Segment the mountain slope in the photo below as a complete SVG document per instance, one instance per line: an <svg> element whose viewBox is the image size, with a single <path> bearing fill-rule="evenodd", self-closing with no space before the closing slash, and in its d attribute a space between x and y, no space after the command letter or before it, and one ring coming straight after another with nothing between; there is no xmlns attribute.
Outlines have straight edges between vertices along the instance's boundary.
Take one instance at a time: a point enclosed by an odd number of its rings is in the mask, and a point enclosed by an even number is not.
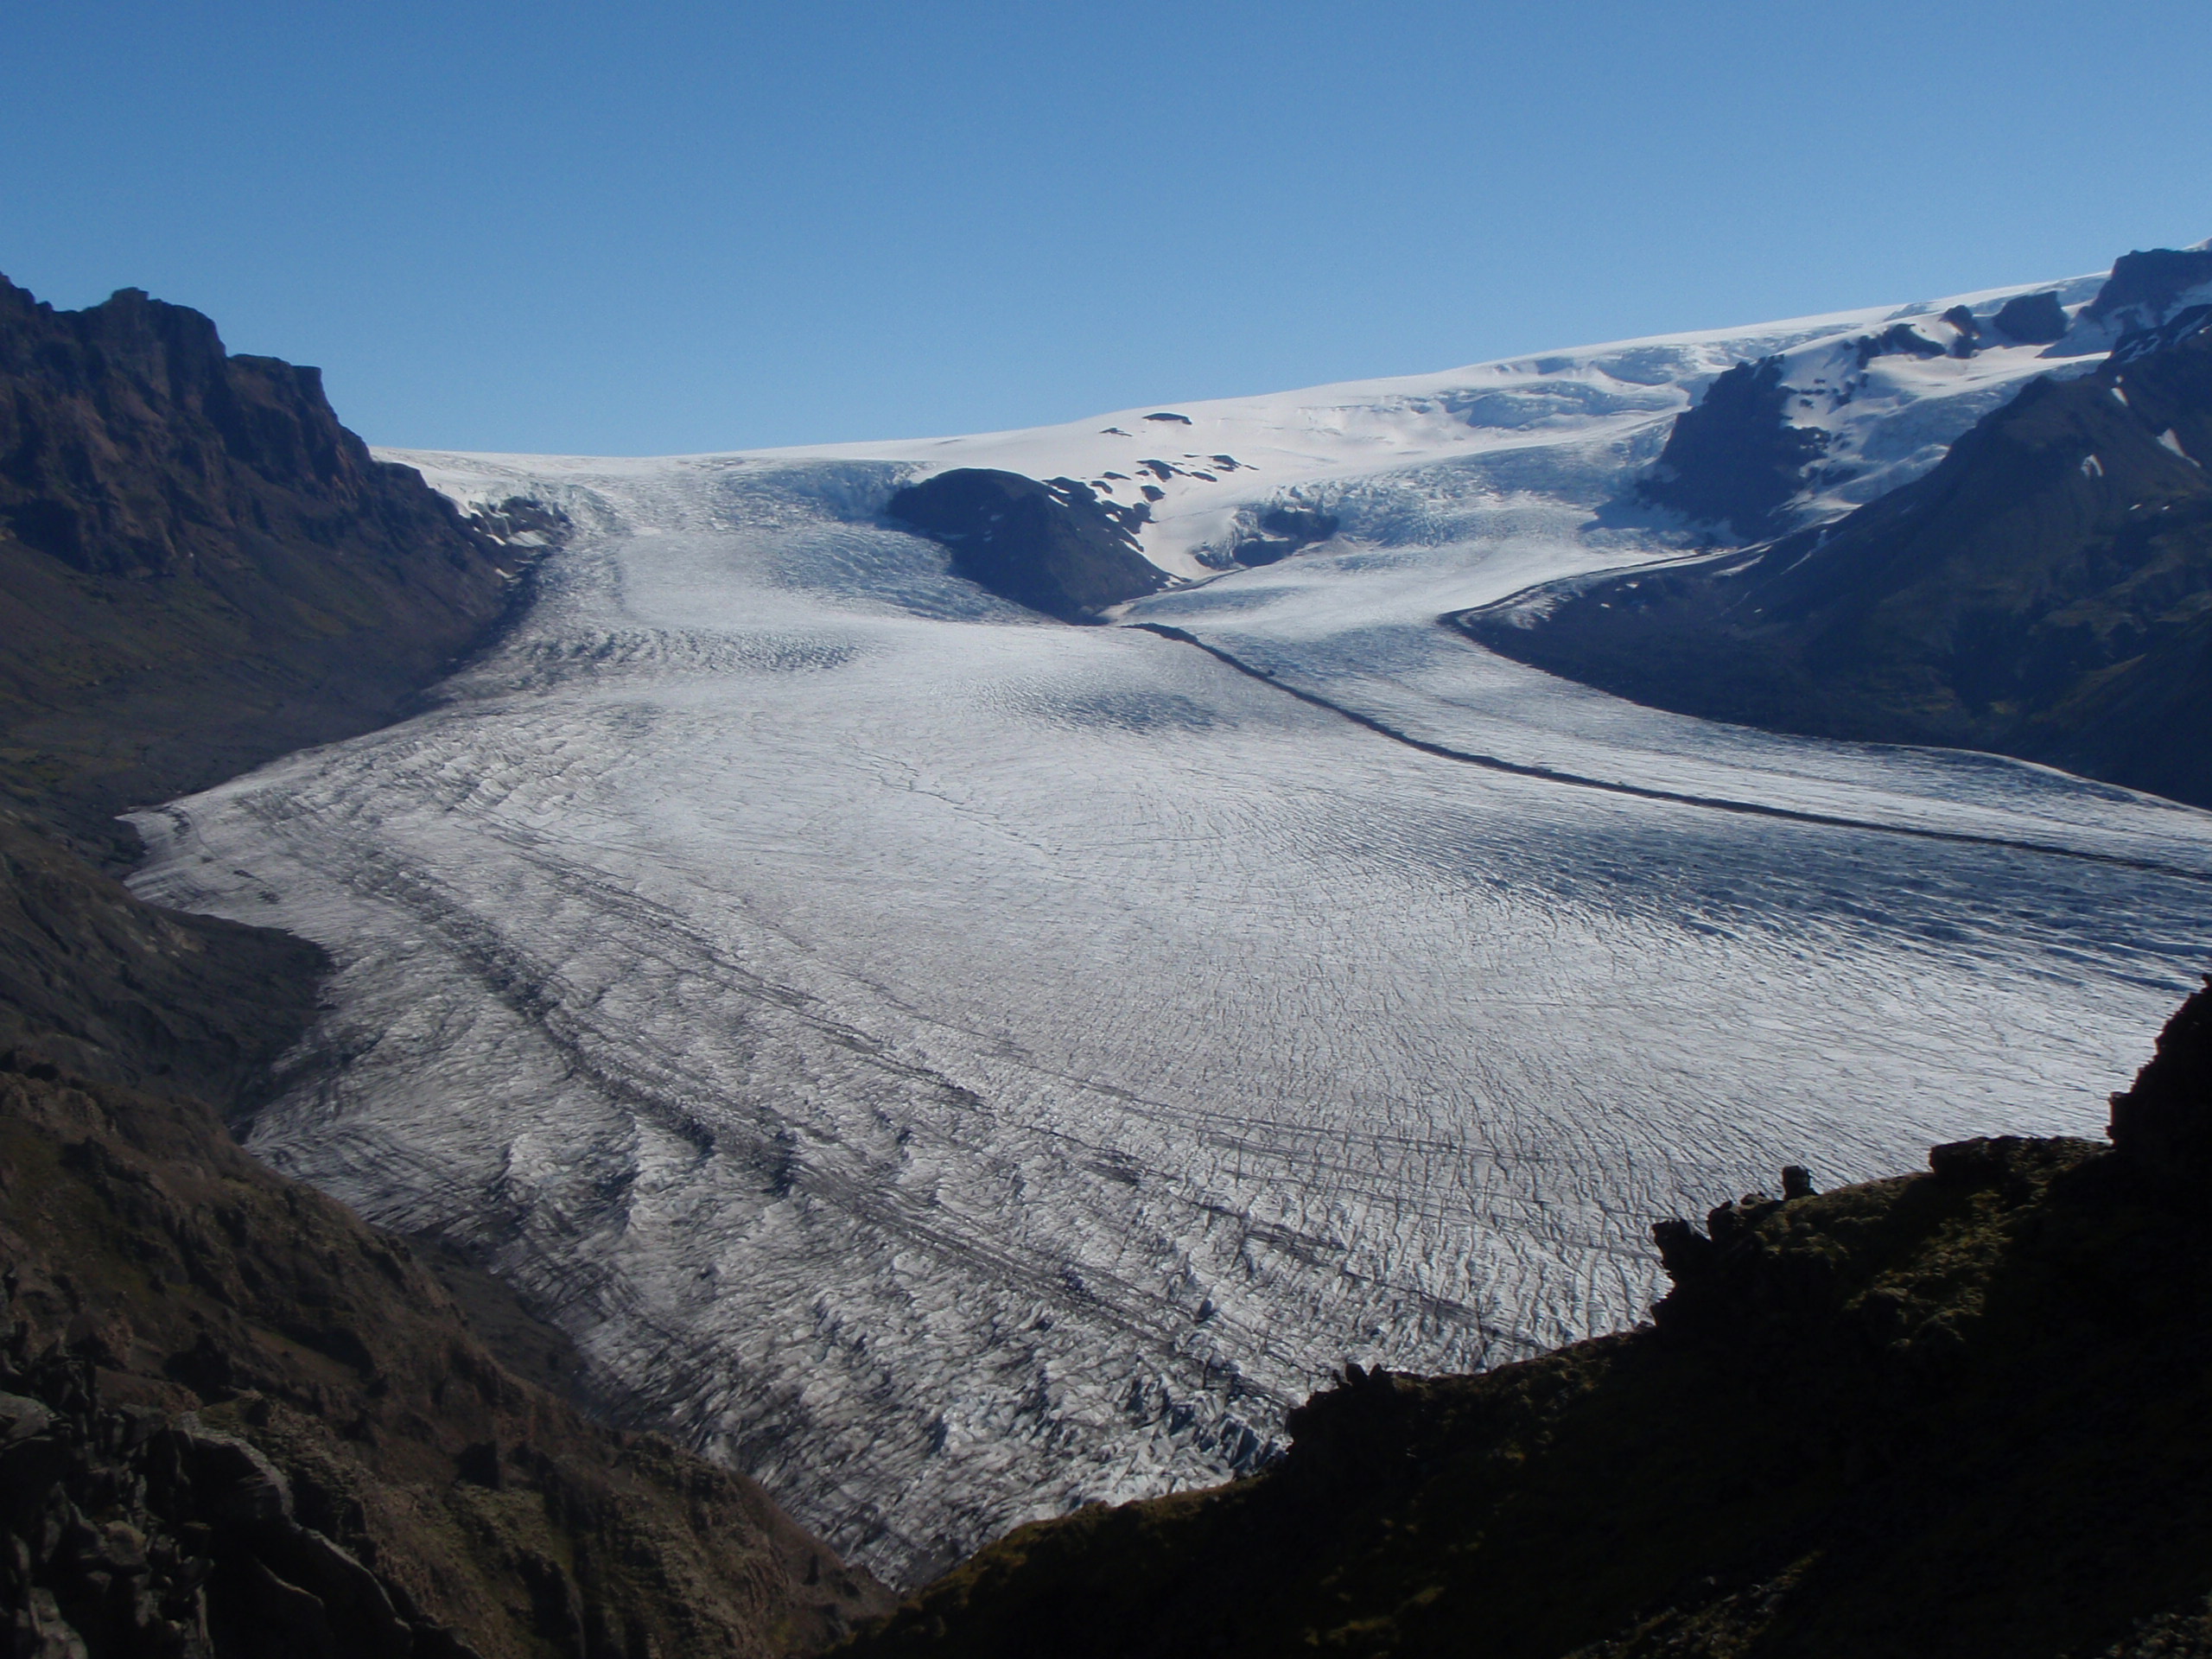
<svg viewBox="0 0 2212 1659"><path fill-rule="evenodd" d="M1540 590L1465 618L1473 637L1514 658L1662 708L1810 734L1990 748L2202 804L2212 802L2212 486L2197 458L2212 453L2212 307L2193 306L2158 328L2127 335L2097 372L2080 379L2034 381L1958 441L1936 470L1831 525L1784 537L1751 558L1732 555Z"/></svg>
<svg viewBox="0 0 2212 1659"><path fill-rule="evenodd" d="M463 520L408 469L375 462L333 416L310 369L226 355L206 318L129 293L89 312L62 315L0 289L0 708L10 804L0 810L0 1606L16 1652L46 1654L493 1656L798 1651L822 1645L881 1594L791 1523L753 1484L659 1442L596 1427L569 1400L510 1375L479 1335L495 1336L556 1386L569 1381L550 1335L481 1276L448 1268L468 1312L403 1243L252 1161L226 1133L274 1087L270 1069L316 1014L327 957L296 937L146 906L79 855L121 851L112 810L386 717L500 620L518 559L563 526L518 502Z"/></svg>
<svg viewBox="0 0 2212 1659"><path fill-rule="evenodd" d="M265 358L228 355L207 318L128 289L84 312L58 312L0 278L0 785L94 841L112 837L107 817L297 747L352 734L390 718L406 696L442 673L505 613L516 578L543 528L497 521L471 526L410 469L376 461L330 410L316 371Z"/></svg>
<svg viewBox="0 0 2212 1659"><path fill-rule="evenodd" d="M929 1655L1461 1655L1506 1659L1821 1656L2200 1655L2212 1651L2212 1436L2201 1406L2212 1344L2199 1312L2212 1287L2212 1243L2200 1200L2212 1127L2212 989L2183 1005L2129 1095L2115 1098L2113 1149L2076 1141L1982 1140L1936 1147L1929 1173L1813 1195L1801 1172L1784 1171L1784 1195L1719 1205L1701 1232L1679 1222L1656 1230L1674 1285L1650 1325L1476 1376L1420 1378L1358 1370L1295 1413L1288 1458L1256 1479L1025 1527L950 1574L848 1650L857 1659Z"/></svg>
<svg viewBox="0 0 2212 1659"><path fill-rule="evenodd" d="M1135 531L1149 514L1144 504L1118 506L1078 481L1061 479L1042 483L1014 474L964 467L939 474L893 493L886 509L889 517L912 525L951 548L953 571L1001 595L1066 621L1094 620L1102 610L1166 587L1168 578L1140 553Z"/></svg>
<svg viewBox="0 0 2212 1659"><path fill-rule="evenodd" d="M37 1609L41 1590L98 1656L158 1652L304 1655L773 1654L817 1648L876 1605L874 1591L779 1512L754 1484L652 1437L616 1433L588 1422L569 1403L512 1377L478 1340L447 1291L400 1242L375 1233L341 1206L255 1165L198 1103L77 1080L16 1054L0 1067L0 1259L6 1262L0 1390L35 1399L61 1421L27 1434L20 1398L0 1465L0 1526L15 1547L0 1562L0 1606ZM224 1484L245 1478L270 1483L266 1503L249 1511Z"/></svg>

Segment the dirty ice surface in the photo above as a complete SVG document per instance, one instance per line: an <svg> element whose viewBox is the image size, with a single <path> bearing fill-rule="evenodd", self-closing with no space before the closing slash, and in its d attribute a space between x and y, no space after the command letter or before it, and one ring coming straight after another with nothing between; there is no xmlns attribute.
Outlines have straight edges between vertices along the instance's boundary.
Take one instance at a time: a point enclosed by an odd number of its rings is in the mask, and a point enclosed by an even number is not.
<svg viewBox="0 0 2212 1659"><path fill-rule="evenodd" d="M1224 1478L1280 1443L1283 1412L1348 1359L1426 1371L1491 1364L1638 1318L1658 1288L1649 1223L1772 1183L1786 1161L1832 1183L1914 1167L1930 1142L1988 1132L2094 1134L2212 936L2212 818L2010 761L1779 739L1639 709L1489 656L1434 620L1545 578L1672 551L1599 513L1715 355L1700 363L1637 387L1577 357L1538 428L1455 416L1475 438L1312 460L1344 532L1314 552L1144 601L1123 620L1178 627L1234 660L1133 626L1067 627L1022 613L947 575L944 550L877 518L912 454L696 457L648 461L416 457L458 497L558 499L583 528L540 569L541 597L514 634L420 717L146 814L148 897L296 930L335 955L329 1010L251 1146L386 1225L468 1243L577 1338L608 1394L757 1474L799 1518L880 1573L909 1583L1026 1517ZM1047 472L1011 438L950 461ZM1282 460L1241 499L1296 482Z"/></svg>

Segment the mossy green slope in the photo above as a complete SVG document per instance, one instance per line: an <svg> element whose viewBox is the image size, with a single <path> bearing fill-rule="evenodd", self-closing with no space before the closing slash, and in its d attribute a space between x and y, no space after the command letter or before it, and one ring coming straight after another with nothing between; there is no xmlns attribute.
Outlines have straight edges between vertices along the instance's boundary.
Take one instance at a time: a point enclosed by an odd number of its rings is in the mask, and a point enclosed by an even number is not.
<svg viewBox="0 0 2212 1659"><path fill-rule="evenodd" d="M1294 1414L1287 1459L1249 1482L1025 1527L955 1571L850 1649L861 1656L1460 1655L1508 1659L1600 1656L2040 1656L2212 1651L2202 1609L2212 1586L2212 1228L2199 1170L2181 1168L2152 1130L2137 1129L2134 1147L2002 1139L1937 1148L1929 1173L1786 1201L1757 1197L1713 1211L1709 1230L1660 1230L1675 1287L1649 1325L1479 1376L1424 1379L1358 1371ZM2212 1062L2161 1096L2212 1119ZM2207 992L2169 1030L2212 1026Z"/></svg>

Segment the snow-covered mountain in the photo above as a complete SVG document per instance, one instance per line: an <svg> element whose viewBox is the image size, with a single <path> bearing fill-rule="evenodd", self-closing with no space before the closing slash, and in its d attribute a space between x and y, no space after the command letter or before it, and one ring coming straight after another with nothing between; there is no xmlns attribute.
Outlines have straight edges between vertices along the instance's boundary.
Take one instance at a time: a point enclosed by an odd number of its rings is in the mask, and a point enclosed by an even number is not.
<svg viewBox="0 0 2212 1659"><path fill-rule="evenodd" d="M2062 281L1718 331L1637 340L1484 364L1431 375L1348 383L1268 396L1154 405L1028 430L645 461L652 468L842 461L899 465L909 480L963 467L1083 481L1108 501L1147 506L1151 520L1138 533L1145 554L1171 575L1200 581L1227 566L1267 505L1287 501L1353 512L1342 527L1352 540L1398 530L1393 510L1435 509L1441 472L1527 481L1560 499L1603 501L1662 448L1671 424L1724 371L1774 358L1791 397L1781 415L1792 427L1824 435L1826 467L1802 506L1805 513L1839 513L1932 467L1950 440L2031 378L2093 361L2120 332L2093 319L2077 340L2019 341L1992 325L2009 301L2048 293L2072 321L2087 309L2107 278L2102 273ZM604 473L609 462L543 457L459 456L396 449L381 453L415 466L459 500L479 502L520 489L556 492L572 472ZM1966 341L1950 313L1979 319L1976 338ZM2165 300L2164 315L2196 296L2194 289Z"/></svg>
<svg viewBox="0 0 2212 1659"><path fill-rule="evenodd" d="M458 1238L522 1286L579 1338L610 1394L733 1458L850 1554L909 1581L1027 1516L1217 1478L1266 1456L1287 1407L1344 1359L1426 1370L1478 1366L1639 1317L1657 1280L1646 1229L1808 1162L1824 1181L1885 1173L1928 1144L1980 1131L2094 1133L2082 1103L2120 1084L2199 959L2212 909L2212 817L1989 756L1788 740L1638 708L1507 662L1434 623L1541 581L1678 553L1714 535L1643 491L1681 413L1735 365L1772 359L1773 420L1821 434L1777 511L1802 522L1905 481L2031 376L2094 364L2113 332L2094 277L1707 334L1673 336L1276 397L1156 405L1033 432L740 454L626 461L393 453L464 504L535 498L575 522L518 631L419 718L147 814L147 895L307 933L338 959L329 1014L251 1144L388 1225ZM1068 480L1147 515L1135 534L1176 583L1093 628L1051 624L950 574L946 550L883 517L896 490L958 467ZM2066 337L2029 340L1997 325L2009 301L2051 293Z"/></svg>
<svg viewBox="0 0 2212 1659"><path fill-rule="evenodd" d="M2212 456L2212 304L2191 304L2157 326L2128 332L2091 373L2035 380L1957 439L1935 469L1851 512L1762 543L1543 584L1459 620L1477 642L1507 656L1661 709L1818 737L1970 747L2037 761L2200 806L2212 806L2212 486L2198 457ZM1730 467L1713 415L1754 401L1725 376L1670 436L1657 490L1694 494L1718 480L1739 485L1737 513L1775 508L1773 467ZM1787 459L1795 436L1766 450Z"/></svg>

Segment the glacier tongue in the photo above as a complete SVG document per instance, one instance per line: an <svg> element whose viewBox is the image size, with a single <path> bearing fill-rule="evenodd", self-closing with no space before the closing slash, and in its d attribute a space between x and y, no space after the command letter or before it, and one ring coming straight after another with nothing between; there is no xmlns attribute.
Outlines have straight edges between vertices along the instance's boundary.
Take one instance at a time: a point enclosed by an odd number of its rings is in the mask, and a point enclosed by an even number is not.
<svg viewBox="0 0 2212 1659"><path fill-rule="evenodd" d="M913 457L880 453L607 461L420 457L455 495L558 499L585 529L546 565L532 614L429 714L145 815L148 897L302 931L337 957L329 1013L251 1140L257 1153L397 1228L468 1241L576 1335L609 1395L760 1476L799 1518L880 1573L910 1583L1025 1517L1220 1478L1266 1457L1287 1408L1346 1359L1422 1370L1478 1367L1637 1318L1656 1288L1647 1227L1809 1164L1828 1182L1907 1167L1929 1142L1988 1131L2086 1134L2196 966L2212 910L2212 818L1986 757L1783 740L1633 708L1487 655L1434 620L1540 580L1669 551L1592 516L1670 402L1639 409L1528 429L1491 425L1452 451L1320 458L1351 535L1321 551L1138 602L1128 619L1177 627L1253 671L1147 631L1045 624L946 575L944 551L874 517ZM1024 466L1022 435L930 464ZM1290 477L1248 442L1261 494Z"/></svg>

